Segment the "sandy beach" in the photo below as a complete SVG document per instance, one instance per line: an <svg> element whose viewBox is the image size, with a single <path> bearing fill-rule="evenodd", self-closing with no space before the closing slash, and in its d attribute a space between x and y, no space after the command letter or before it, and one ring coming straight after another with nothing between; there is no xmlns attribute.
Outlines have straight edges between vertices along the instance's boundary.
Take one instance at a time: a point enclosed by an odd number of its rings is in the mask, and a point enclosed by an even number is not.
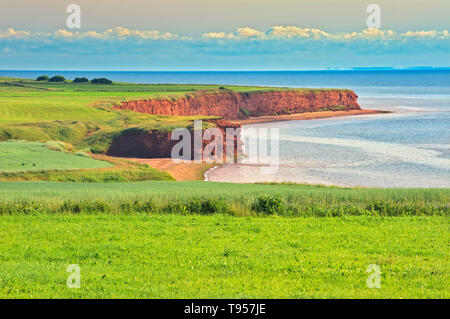
<svg viewBox="0 0 450 319"><path fill-rule="evenodd" d="M337 117L347 116L362 115L374 114L385 113L390 113L390 111L378 110L352 110L348 111L328 111L312 112L295 114L285 115L270 116L250 117L250 119L229 121L234 124L238 124L242 125L263 123L272 122L288 121L301 120L311 120L328 118Z"/></svg>
<svg viewBox="0 0 450 319"><path fill-rule="evenodd" d="M174 163L171 158L155 158L151 159L139 158L122 158L128 160L129 160L143 164L146 164L154 168L168 173L174 177L178 181L200 180L204 180L204 173L218 164L210 163Z"/></svg>

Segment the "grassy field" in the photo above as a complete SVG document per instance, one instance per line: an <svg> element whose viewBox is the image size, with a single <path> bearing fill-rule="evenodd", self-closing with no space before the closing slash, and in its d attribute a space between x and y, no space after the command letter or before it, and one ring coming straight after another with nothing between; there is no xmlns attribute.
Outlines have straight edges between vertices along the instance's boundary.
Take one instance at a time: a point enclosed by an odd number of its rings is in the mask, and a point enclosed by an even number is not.
<svg viewBox="0 0 450 319"><path fill-rule="evenodd" d="M172 182L162 181L148 182L98 184L94 183L15 182L0 182L0 212L6 213L23 212L38 213L48 211L57 212L61 210L71 212L74 206L94 212L99 210L112 213L121 213L124 206L127 211L133 210L133 201L137 202L136 207L145 206L148 201L152 203L151 208L144 212L190 214L213 214L217 213L241 216L276 214L282 216L311 216L315 217L359 215L382 216L413 216L417 215L438 216L448 216L450 212L450 191L446 189L350 189L314 186L281 184L277 185L249 184L242 185L197 181Z"/></svg>
<svg viewBox="0 0 450 319"><path fill-rule="evenodd" d="M0 142L0 173L7 172L18 172L50 170L86 169L104 168L113 166L108 162L93 159L87 156L76 155L64 152L52 150L45 144L37 142Z"/></svg>
<svg viewBox="0 0 450 319"><path fill-rule="evenodd" d="M41 214L32 216L20 214L0 217L0 298L110 298L115 297L138 298L449 298L449 220L443 217L380 218L366 217L322 218L290 218L262 217L240 218L222 216L132 215L91 215ZM78 264L81 270L81 289L69 289L66 285L68 274L65 269L71 264ZM365 283L369 275L366 271L370 264L379 265L381 272L381 289L369 289Z"/></svg>

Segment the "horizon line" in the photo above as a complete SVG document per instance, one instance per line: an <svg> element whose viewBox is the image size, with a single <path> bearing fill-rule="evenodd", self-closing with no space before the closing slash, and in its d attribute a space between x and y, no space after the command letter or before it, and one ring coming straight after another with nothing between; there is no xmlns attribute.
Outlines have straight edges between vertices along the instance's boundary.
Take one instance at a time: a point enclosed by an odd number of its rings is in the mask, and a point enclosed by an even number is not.
<svg viewBox="0 0 450 319"><path fill-rule="evenodd" d="M372 70L376 71L389 70L435 70L450 69L450 66L412 66L398 67L386 66L384 67L333 67L323 68L301 69L233 69L229 70L223 69L185 69L187 70L179 69L152 69L143 70L129 69L118 70L110 69L34 69L0 69L0 71L11 72L15 71L22 72L31 72L44 71L53 72L57 71L64 72L300 72L323 71L365 71Z"/></svg>

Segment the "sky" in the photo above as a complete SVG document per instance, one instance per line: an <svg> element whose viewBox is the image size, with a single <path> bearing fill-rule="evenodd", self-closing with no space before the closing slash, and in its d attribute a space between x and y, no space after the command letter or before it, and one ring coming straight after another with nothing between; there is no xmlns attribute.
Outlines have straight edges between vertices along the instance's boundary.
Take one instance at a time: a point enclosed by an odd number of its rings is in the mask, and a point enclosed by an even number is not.
<svg viewBox="0 0 450 319"><path fill-rule="evenodd" d="M263 0L101 0L41 0L37 1L21 0L3 0L0 4L0 69L61 70L288 70L363 67L397 67L420 66L450 67L450 23L448 17L450 6L449 0ZM65 11L70 4L77 4L81 9L81 28L69 28L65 22L70 14ZM381 25L375 28L367 25L366 21L370 13L365 11L370 4L379 4Z"/></svg>

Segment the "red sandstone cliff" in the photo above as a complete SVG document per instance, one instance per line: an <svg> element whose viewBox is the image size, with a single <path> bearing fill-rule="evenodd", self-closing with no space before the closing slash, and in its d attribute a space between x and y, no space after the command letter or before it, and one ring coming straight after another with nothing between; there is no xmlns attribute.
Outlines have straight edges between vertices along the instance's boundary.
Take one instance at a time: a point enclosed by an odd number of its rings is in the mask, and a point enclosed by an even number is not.
<svg viewBox="0 0 450 319"><path fill-rule="evenodd" d="M159 115L170 115L185 116L200 115L219 116L229 120L243 119L250 116L277 115L318 111L326 109L331 110L335 109L344 110L360 110L357 100L357 96L354 92L346 90L302 91L265 91L249 93L241 93L225 90L221 92L197 92L189 96L176 99L153 99L125 102L115 107L138 112ZM156 130L143 131L139 130L127 130L114 139L110 148L106 154L116 156L150 158L160 158L171 157L172 147L179 142L171 139L171 132L164 132ZM224 120L212 120L225 136L226 128L239 128L239 125L231 124ZM239 136L234 139L234 156L240 155L242 143ZM226 140L223 141L225 145L217 145L214 140L202 140L202 149L211 142L218 147L223 147L223 155L226 156ZM193 159L195 150L192 148L191 153ZM192 140L190 145L194 145Z"/></svg>
<svg viewBox="0 0 450 319"><path fill-rule="evenodd" d="M179 143L179 140L171 140L172 132L166 131L150 130L146 131L137 129L136 130L130 129L114 139L107 153L110 156L146 158L170 158L172 150L175 144ZM197 150L194 147L194 130L190 129L191 136L190 145L192 146L191 151L191 160L195 159L195 152L202 153L206 146L210 147L212 155L208 159L214 159L215 162L219 161L217 150L221 149L223 161L227 162L227 148L226 131L228 128L236 130L236 134L232 141L233 146L231 154L232 160L237 156L242 155L242 142L240 136L240 125L229 123L221 119L217 120L210 120L220 131L223 137L223 141L212 139L202 139L201 149ZM202 130L202 138L206 130ZM206 160L201 154L199 158Z"/></svg>
<svg viewBox="0 0 450 319"><path fill-rule="evenodd" d="M151 99L145 100L124 102L115 107L130 110L137 112L160 115L175 115L180 116L203 115L220 116L226 119L234 120L244 118L248 116L255 116L299 113L338 108L341 110L348 110L361 109L357 102L357 96L353 91L343 90L307 91L265 91L250 93L241 93L225 90L222 92L215 93L205 92L197 92L191 96L179 98L175 100L169 99Z"/></svg>

